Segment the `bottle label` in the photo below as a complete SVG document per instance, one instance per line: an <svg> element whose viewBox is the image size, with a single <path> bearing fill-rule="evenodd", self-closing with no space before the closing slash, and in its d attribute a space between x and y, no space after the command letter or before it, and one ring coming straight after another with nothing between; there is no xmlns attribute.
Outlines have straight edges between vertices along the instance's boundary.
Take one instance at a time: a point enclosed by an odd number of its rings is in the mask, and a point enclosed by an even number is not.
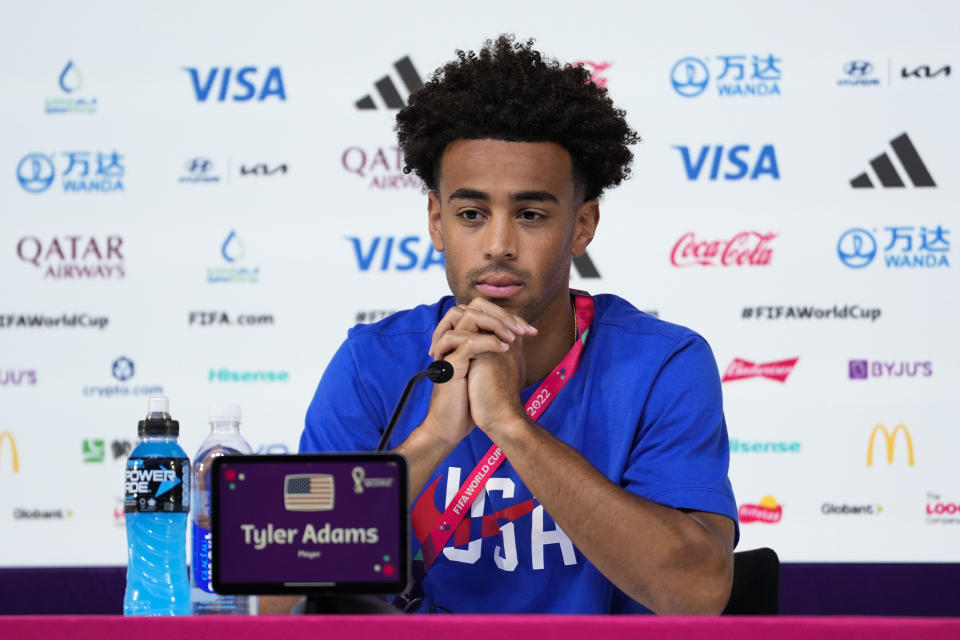
<svg viewBox="0 0 960 640"><path fill-rule="evenodd" d="M193 552L192 563L192 573L196 586L205 592L214 593L212 582L212 532L193 520L192 525Z"/></svg>
<svg viewBox="0 0 960 640"><path fill-rule="evenodd" d="M124 513L188 513L190 509L189 489L190 473L190 464L188 459L184 457L169 458L159 457L129 458L126 469L124 508Z"/></svg>

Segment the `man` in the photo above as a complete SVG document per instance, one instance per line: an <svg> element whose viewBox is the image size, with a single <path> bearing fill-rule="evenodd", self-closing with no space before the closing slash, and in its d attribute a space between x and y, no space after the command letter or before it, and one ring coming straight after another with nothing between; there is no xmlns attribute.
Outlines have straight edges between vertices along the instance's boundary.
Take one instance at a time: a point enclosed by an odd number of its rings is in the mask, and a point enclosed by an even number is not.
<svg viewBox="0 0 960 640"><path fill-rule="evenodd" d="M503 37L444 66L397 116L398 138L408 166L428 187L428 224L434 248L444 252L447 280L454 295L352 330L326 370L308 412L300 451L372 450L407 379L434 359L445 358L455 369L451 382L416 389L390 444L408 459L415 557L423 572L411 607L420 611L600 613L644 610L667 614L721 612L730 594L736 508L727 475L728 447L716 364L707 344L695 332L648 317L614 295L590 297L569 290L571 259L583 255L597 228L601 192L627 178L636 134L585 70L546 60L527 43Z"/></svg>

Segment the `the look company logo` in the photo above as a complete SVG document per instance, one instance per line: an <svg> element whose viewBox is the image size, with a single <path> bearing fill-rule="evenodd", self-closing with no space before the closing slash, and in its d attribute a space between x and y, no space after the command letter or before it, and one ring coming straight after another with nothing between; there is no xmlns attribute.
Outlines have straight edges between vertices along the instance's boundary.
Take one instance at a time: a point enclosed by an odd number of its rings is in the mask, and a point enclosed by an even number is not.
<svg viewBox="0 0 960 640"><path fill-rule="evenodd" d="M0 369L0 387L27 386L35 386L37 383L37 371L34 369L8 369L4 370Z"/></svg>
<svg viewBox="0 0 960 640"><path fill-rule="evenodd" d="M774 146L766 143L760 147L759 152L751 151L751 146L747 144L734 144L727 149L722 145L703 145L695 152L691 151L692 147L677 145L673 147L679 151L688 181L695 181L699 179L705 167L709 166L708 180L713 181L720 179L730 181L746 179L756 180L762 176L766 176L774 180L780 180L780 175Z"/></svg>
<svg viewBox="0 0 960 640"><path fill-rule="evenodd" d="M915 188L936 187L935 182L907 133L903 133L889 142L897 160ZM885 152L870 160L870 165L876 178L884 188L904 188L905 184L901 176L888 154ZM853 188L874 188L874 184L867 172L863 172L849 182Z"/></svg>
<svg viewBox="0 0 960 640"><path fill-rule="evenodd" d="M710 64L720 71L714 80L718 97L747 96L753 97L781 95L780 84L782 73L780 67L782 60L771 54L765 56L755 55L744 55L718 55L712 63L710 57L699 58L687 57L676 62L671 70L670 76L673 89L681 96L690 98L699 96L707 90L711 79Z"/></svg>
<svg viewBox="0 0 960 640"><path fill-rule="evenodd" d="M179 176L178 183L191 183L195 184L200 183L204 184L219 183L221 179L214 169L214 164L212 160L202 157L194 157L186 161L184 165L185 175Z"/></svg>
<svg viewBox="0 0 960 640"><path fill-rule="evenodd" d="M162 385L139 385L115 384L111 386L85 385L82 389L82 395L87 397L94 396L105 398L130 396L163 395L164 391ZM136 368L134 361L126 356L119 356L111 362L110 371L113 378L120 383L124 383L130 380L135 376Z"/></svg>
<svg viewBox="0 0 960 640"><path fill-rule="evenodd" d="M903 423L897 425L891 433L884 424L877 424L873 429L869 437L867 453L867 467L872 467L874 464L874 449L876 440L878 434L882 434L886 452L886 460L888 465L893 465L895 458L895 446L898 434L903 433L906 442L907 454L907 462L910 467L915 466L915 461L914 446L911 433Z"/></svg>
<svg viewBox="0 0 960 640"><path fill-rule="evenodd" d="M348 147L341 156L341 164L344 170L357 176L367 182L368 189L389 190L399 190L403 189L422 190L423 186L422 180L414 174L404 174L403 169L405 164L402 152L399 146L394 145L385 147L365 148L358 146Z"/></svg>
<svg viewBox="0 0 960 640"><path fill-rule="evenodd" d="M15 438L9 431L5 430L0 433L0 472L8 468L14 473L18 473L20 467L19 454ZM10 452L10 466L3 465L3 458L2 454L5 447L9 448Z"/></svg>
<svg viewBox="0 0 960 640"><path fill-rule="evenodd" d="M60 280L73 279L121 279L125 277L124 260L122 252L123 237L110 235L100 239L94 236L69 235L71 236L53 236L48 242L32 235L23 237L17 243L16 252L19 259L43 271L43 278Z"/></svg>
<svg viewBox="0 0 960 640"><path fill-rule="evenodd" d="M901 378L928 377L932 376L932 361L871 361L864 359L862 360L850 360L848 364L848 371L850 380L865 380L869 378Z"/></svg>
<svg viewBox="0 0 960 640"><path fill-rule="evenodd" d="M739 506L738 513L740 524L756 523L775 524L781 521L782 517L782 505L778 504L774 496L770 495L766 495L760 500L759 504L743 504Z"/></svg>
<svg viewBox="0 0 960 640"><path fill-rule="evenodd" d="M233 67L213 67L206 71L196 67L182 67L182 70L188 73L196 100L200 102L214 101L219 102L231 101L236 102L265 101L271 98L280 101L286 101L286 95L281 68L277 66L269 67L264 73L257 66L247 66L240 68L234 72Z"/></svg>
<svg viewBox="0 0 960 640"><path fill-rule="evenodd" d="M125 167L123 163L124 156L116 152L69 151L61 154L65 168L62 174L62 188L65 193L106 193L124 191ZM43 193L52 185L56 177L55 154L29 153L21 159L16 170L16 177L22 188L29 193ZM95 156L95 163L91 162Z"/></svg>
<svg viewBox="0 0 960 640"><path fill-rule="evenodd" d="M741 314L742 319L787 320L859 319L868 320L875 322L881 315L883 311L879 308L872 308L855 304L829 307L772 305L766 306L751 306L743 307Z"/></svg>
<svg viewBox="0 0 960 640"><path fill-rule="evenodd" d="M220 247L220 254L228 266L209 267L207 271L207 283L229 283L234 282L255 283L259 282L260 270L259 266L250 267L241 265L245 252L244 244L235 230L231 230Z"/></svg>
<svg viewBox="0 0 960 640"><path fill-rule="evenodd" d="M106 441L103 439L82 439L82 463L103 463L106 459ZM132 449L133 446L130 440L115 439L110 442L110 451L114 462L125 459Z"/></svg>
<svg viewBox="0 0 960 640"><path fill-rule="evenodd" d="M405 105L405 100L401 96L392 77L388 74L374 83L381 104L378 106L373 93L367 95L356 101L355 105L358 110L374 110L379 108L394 109L402 109ZM424 86L423 80L408 55L401 59L394 63L393 67L409 94L411 94Z"/></svg>
<svg viewBox="0 0 960 640"><path fill-rule="evenodd" d="M572 63L573 66L580 66L585 68L590 74L590 80L599 87L606 88L608 79L604 75L609 68L614 64L606 61L602 62L596 62L588 60L581 60Z"/></svg>
<svg viewBox="0 0 960 640"><path fill-rule="evenodd" d="M889 241L883 249L884 264L888 268L926 268L949 267L950 241L946 238L950 231L939 225L935 227L924 227L904 226L883 227L889 236ZM875 228L871 232L861 228L854 228L848 230L841 235L837 243L837 253L840 260L845 266L856 269L865 268L873 262L880 250L876 237L878 233Z"/></svg>
<svg viewBox="0 0 960 640"><path fill-rule="evenodd" d="M721 381L723 383L756 377L760 377L784 383L798 362L799 358L794 358L768 363L756 363L736 358L728 366Z"/></svg>
<svg viewBox="0 0 960 640"><path fill-rule="evenodd" d="M953 501L945 501L939 493L931 492L927 492L927 499L925 511L927 524L960 524L960 498Z"/></svg>
<svg viewBox="0 0 960 640"><path fill-rule="evenodd" d="M704 266L770 266L773 249L768 246L778 234L771 232L743 231L736 234L729 240L698 241L693 231L686 233L675 243L670 256L671 264L675 267Z"/></svg>
<svg viewBox="0 0 960 640"><path fill-rule="evenodd" d="M79 93L83 86L83 80L80 71L72 60L68 60L57 79L57 83L63 95L45 99L45 114L77 113L94 114L97 110L97 98L80 97Z"/></svg>

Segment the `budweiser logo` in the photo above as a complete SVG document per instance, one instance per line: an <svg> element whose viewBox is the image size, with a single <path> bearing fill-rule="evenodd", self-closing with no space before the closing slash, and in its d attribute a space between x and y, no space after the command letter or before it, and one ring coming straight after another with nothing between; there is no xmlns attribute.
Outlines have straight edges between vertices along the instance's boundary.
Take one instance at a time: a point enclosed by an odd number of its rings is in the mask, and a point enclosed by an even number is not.
<svg viewBox="0 0 960 640"><path fill-rule="evenodd" d="M768 363L755 363L740 359L736 359L728 366L722 379L725 382L755 377L763 377L784 383L800 358L791 359Z"/></svg>
<svg viewBox="0 0 960 640"><path fill-rule="evenodd" d="M677 267L682 267L698 265L705 266L766 266L770 264L772 249L767 245L778 235L772 232L765 234L753 231L745 231L737 234L730 240L698 241L693 232L686 233L676 242L671 254L671 263Z"/></svg>
<svg viewBox="0 0 960 640"><path fill-rule="evenodd" d="M761 522L770 524L779 522L782 517L782 506L778 504L776 500L773 496L767 495L762 498L759 504L744 504L739 507L738 512L739 519L742 524L756 522Z"/></svg>

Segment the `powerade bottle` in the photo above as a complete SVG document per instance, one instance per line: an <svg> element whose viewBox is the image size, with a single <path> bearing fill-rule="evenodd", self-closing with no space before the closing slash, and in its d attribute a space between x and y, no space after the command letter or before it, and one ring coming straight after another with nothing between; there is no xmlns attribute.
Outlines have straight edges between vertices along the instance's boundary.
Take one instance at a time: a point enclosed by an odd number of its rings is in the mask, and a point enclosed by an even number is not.
<svg viewBox="0 0 960 640"><path fill-rule="evenodd" d="M138 423L139 442L127 459L124 505L128 552L128 563L124 615L188 615L190 611L189 586L186 562L186 529L190 500L190 462L182 448L178 445L179 423L171 419L168 399L164 397L149 397L147 418Z"/></svg>
<svg viewBox="0 0 960 640"><path fill-rule="evenodd" d="M218 456L228 455L253 454L252 449L239 433L241 413L239 404L223 403L212 403L209 408L209 418L211 433L201 445L196 455L193 467L192 562L192 585L191 592L192 610L193 614L248 615L254 613L255 597L242 595L219 595L213 591L212 578L212 540L210 510L211 504L211 469L213 461Z"/></svg>

